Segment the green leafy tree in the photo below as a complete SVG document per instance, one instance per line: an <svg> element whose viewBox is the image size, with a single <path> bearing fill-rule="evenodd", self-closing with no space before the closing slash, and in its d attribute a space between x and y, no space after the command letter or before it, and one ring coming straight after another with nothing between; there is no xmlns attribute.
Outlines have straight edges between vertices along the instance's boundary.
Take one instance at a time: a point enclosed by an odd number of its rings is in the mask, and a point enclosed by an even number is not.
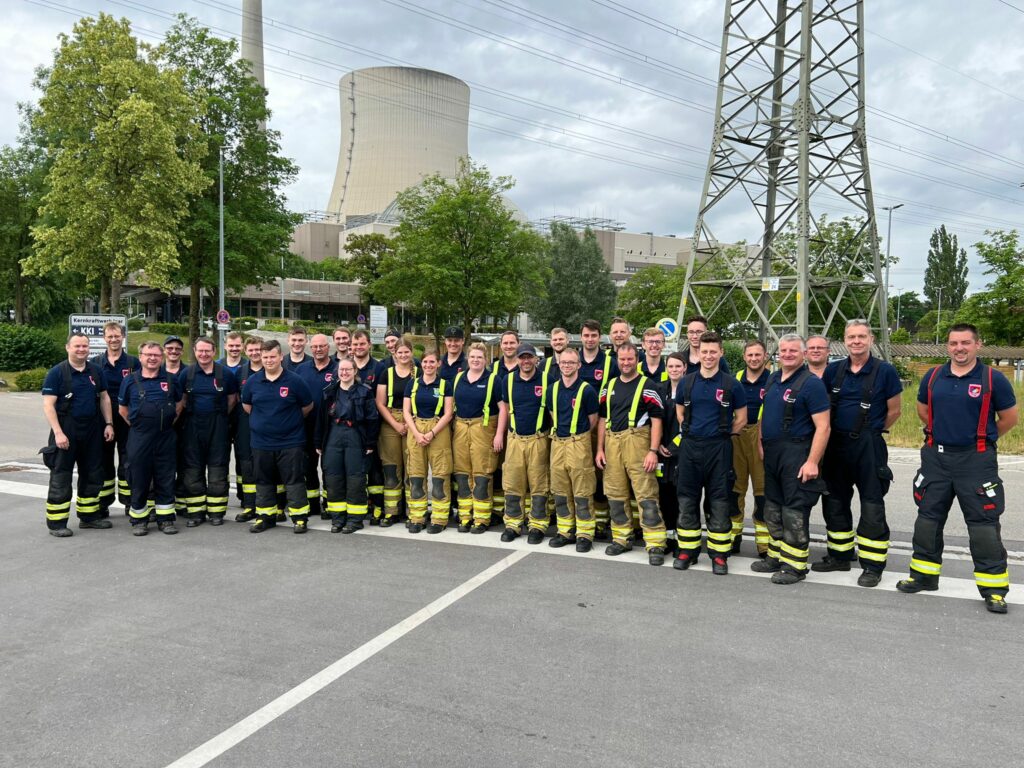
<svg viewBox="0 0 1024 768"><path fill-rule="evenodd" d="M360 294L361 302L366 305L381 303L377 287L382 275L382 269L386 259L394 255L394 246L391 238L379 233L370 233L359 235L350 235L346 241L345 248L348 258L340 261L346 275L345 279L361 283Z"/></svg>
<svg viewBox="0 0 1024 768"><path fill-rule="evenodd" d="M556 222L551 224L550 239L550 274L547 281L546 297L537 301L531 313L538 326L546 329L558 326L578 330L585 319L594 318L606 326L614 312L616 297L615 285L594 233L589 227L581 234L565 223Z"/></svg>
<svg viewBox="0 0 1024 768"><path fill-rule="evenodd" d="M239 58L237 41L220 39L194 20L181 15L157 50L158 61L169 70L181 72L186 92L200 115L196 140L203 147L202 172L206 181L204 191L192 199L182 226L183 237L179 241L177 282L190 288L189 334L194 338L199 333L200 292L205 291L215 304L219 283L219 155L223 151L225 287L227 291L238 292L248 286L264 284L281 274L281 259L288 249L292 230L300 219L288 211L281 189L295 178L298 167L280 155L280 134L264 127L271 114L266 106L265 91L253 77L248 64Z"/></svg>
<svg viewBox="0 0 1024 768"><path fill-rule="evenodd" d="M655 264L641 269L632 275L618 292L616 312L627 320L633 329L642 330L652 326L660 319L666 317L675 317L678 309L679 298L685 281L686 268L681 266L669 271ZM572 330L578 333L578 327Z"/></svg>
<svg viewBox="0 0 1024 768"><path fill-rule="evenodd" d="M900 330L906 328L911 335L916 331L918 324L923 316L927 313L928 308L915 291L905 291L898 295L889 297L889 310L888 315L890 322L895 329L898 317Z"/></svg>
<svg viewBox="0 0 1024 768"><path fill-rule="evenodd" d="M179 70L161 70L153 60L151 49L132 37L129 21L102 14L97 19L87 18L75 23L71 36L61 34L52 67L40 71L34 83L43 93L32 126L42 137L51 160L38 222L31 228L35 247L24 263L25 273L76 272L101 283L101 310L119 305L119 282L133 272L142 271L148 284L169 291L179 266L178 247L183 238L180 224L187 214L189 200L209 184L199 165L207 146L197 138L199 110L186 93Z"/></svg>
<svg viewBox="0 0 1024 768"><path fill-rule="evenodd" d="M547 246L544 238L516 219L501 198L514 184L510 177L493 177L486 167L466 159L461 160L454 180L434 175L398 195L401 220L394 239L395 254L384 258L374 292L385 303L407 302L413 310L424 312L436 332L439 321L455 317L469 335L474 319L489 317L507 318L518 312L543 293L547 270L543 257Z"/></svg>
<svg viewBox="0 0 1024 768"><path fill-rule="evenodd" d="M890 334L890 342L894 344L906 344L911 342L912 338L909 330L905 327L901 327Z"/></svg>
<svg viewBox="0 0 1024 768"><path fill-rule="evenodd" d="M924 294L932 308L937 308L940 302L939 297L941 289L941 304L944 312L948 310L955 313L965 299L968 286L968 276L967 255L965 249L959 247L956 235L948 233L944 225L932 232L924 277Z"/></svg>
<svg viewBox="0 0 1024 768"><path fill-rule="evenodd" d="M993 278L984 291L973 294L966 299L956 313L956 321L974 323L979 329L986 343L1001 343L1015 345L1024 342L1024 255L1017 230L1005 231L986 231L989 240L975 243L974 247L986 268L983 272Z"/></svg>
<svg viewBox="0 0 1024 768"><path fill-rule="evenodd" d="M942 343L948 333L948 329L955 321L955 313L944 308L939 316L938 309L931 309L919 320L916 331L916 336L919 341L925 343Z"/></svg>

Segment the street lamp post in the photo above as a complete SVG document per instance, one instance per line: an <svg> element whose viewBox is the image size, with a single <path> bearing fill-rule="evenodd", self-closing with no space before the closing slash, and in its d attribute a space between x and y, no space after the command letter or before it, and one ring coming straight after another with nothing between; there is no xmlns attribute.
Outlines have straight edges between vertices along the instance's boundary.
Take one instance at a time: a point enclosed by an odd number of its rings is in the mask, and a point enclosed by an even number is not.
<svg viewBox="0 0 1024 768"><path fill-rule="evenodd" d="M281 265L281 270L282 274L280 278L280 312L281 322L284 322L285 312L284 264L283 253L280 259Z"/></svg>
<svg viewBox="0 0 1024 768"><path fill-rule="evenodd" d="M225 284L224 261L224 198L223 175L223 148L221 146L219 160L219 310L225 309ZM218 349L221 355L224 356L225 331L218 327Z"/></svg>
<svg viewBox="0 0 1024 768"><path fill-rule="evenodd" d="M901 203L893 206L882 207L888 212L888 221L886 243L886 259L885 282L885 300L887 308L890 292L890 261L891 239L892 213L895 210L905 205ZM897 320L897 331L899 325Z"/></svg>
<svg viewBox="0 0 1024 768"><path fill-rule="evenodd" d="M900 327L900 315L901 295L901 291L897 295L897 310L896 327L897 332Z"/></svg>

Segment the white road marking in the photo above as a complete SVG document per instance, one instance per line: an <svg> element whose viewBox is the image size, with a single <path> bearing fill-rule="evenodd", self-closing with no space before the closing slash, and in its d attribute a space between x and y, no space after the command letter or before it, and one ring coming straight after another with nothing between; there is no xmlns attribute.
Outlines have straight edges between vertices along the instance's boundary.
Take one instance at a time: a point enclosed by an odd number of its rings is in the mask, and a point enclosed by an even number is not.
<svg viewBox="0 0 1024 768"><path fill-rule="evenodd" d="M48 494L48 486L4 480L0 479L0 493L27 497L37 499L46 499Z"/></svg>
<svg viewBox="0 0 1024 768"><path fill-rule="evenodd" d="M528 552L516 551L476 575L330 665L168 766L168 768L200 768L338 679L351 670L389 646L457 601L527 556Z"/></svg>

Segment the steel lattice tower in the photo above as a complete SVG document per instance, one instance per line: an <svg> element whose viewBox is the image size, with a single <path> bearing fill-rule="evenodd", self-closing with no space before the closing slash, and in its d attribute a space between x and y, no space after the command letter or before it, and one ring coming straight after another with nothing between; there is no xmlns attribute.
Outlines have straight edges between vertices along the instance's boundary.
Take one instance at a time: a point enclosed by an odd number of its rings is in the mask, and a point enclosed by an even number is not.
<svg viewBox="0 0 1024 768"><path fill-rule="evenodd" d="M773 346L783 333L795 331L801 334L835 331L849 318L864 317L872 323L883 355L888 353L888 327L868 162L865 116L863 0L726 0L714 134L679 312L680 326L690 312L704 314L719 328L738 321L760 325L761 338ZM833 222L848 217L859 219L840 246L824 237L819 227L823 213ZM759 245L731 251L719 246L715 231L734 242L745 234Z"/></svg>

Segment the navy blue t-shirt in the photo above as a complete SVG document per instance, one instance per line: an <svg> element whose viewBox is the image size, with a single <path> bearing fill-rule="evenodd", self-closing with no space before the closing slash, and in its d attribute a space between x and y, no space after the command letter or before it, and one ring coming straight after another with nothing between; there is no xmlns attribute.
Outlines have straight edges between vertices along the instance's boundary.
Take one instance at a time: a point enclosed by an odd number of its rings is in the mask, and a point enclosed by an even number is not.
<svg viewBox="0 0 1024 768"><path fill-rule="evenodd" d="M250 376L242 393L242 403L253 406L250 414L251 448L273 451L304 446L306 438L302 408L312 403L312 395L302 378L296 373L282 369L280 375L273 381L267 380L265 369Z"/></svg>
<svg viewBox="0 0 1024 768"><path fill-rule="evenodd" d="M525 381L518 371L508 375L500 385L501 400L510 408L509 429L520 436L530 436L538 433L538 416L540 423L540 430L544 428L547 395L544 389L542 372L536 368L531 378ZM501 382L500 372L497 379ZM509 390L511 384L511 400Z"/></svg>
<svg viewBox="0 0 1024 768"><path fill-rule="evenodd" d="M699 358L695 361L690 359L689 353L685 356L687 360L684 375L691 373L700 369L700 363ZM718 362L719 370L727 374L732 375L731 369L726 358L723 353Z"/></svg>
<svg viewBox="0 0 1024 768"><path fill-rule="evenodd" d="M595 387L599 391L606 387L610 379L619 377L620 372L616 361L607 350L600 349L593 361L587 362L584 358L584 352L580 350L580 367L578 373L579 378Z"/></svg>
<svg viewBox="0 0 1024 768"><path fill-rule="evenodd" d="M512 370L506 368L503 357L499 357L492 362L492 367L496 369L499 382L504 386L510 373L516 373L518 370L518 362Z"/></svg>
<svg viewBox="0 0 1024 768"><path fill-rule="evenodd" d="M451 384L438 376L428 385L421 376L418 380L411 379L407 382L404 397L414 400L411 408L415 418L429 419L442 416L444 412L443 399L451 397Z"/></svg>
<svg viewBox="0 0 1024 768"><path fill-rule="evenodd" d="M449 363L448 356L446 352L441 355L438 373L439 377L446 380L450 386L459 372L468 371L468 366L465 354L461 352L459 357L454 362Z"/></svg>
<svg viewBox="0 0 1024 768"><path fill-rule="evenodd" d="M173 403L179 403L183 396L183 385L178 377L167 373L162 367L158 376L153 378L148 378L141 374L142 389L145 394L146 401L152 404L162 404L168 400ZM138 416L141 403L138 387L134 376L131 375L122 381L117 400L118 404L128 407L128 420L134 422Z"/></svg>
<svg viewBox="0 0 1024 768"><path fill-rule="evenodd" d="M128 354L123 350L116 363L111 366L106 351L90 359L101 368L104 379L104 385L112 402L117 399L122 382L135 370L141 370L141 364L138 358Z"/></svg>
<svg viewBox="0 0 1024 768"><path fill-rule="evenodd" d="M762 402L764 398L766 384L771 373L766 367L753 383L748 380L745 367L737 375L737 380L743 387L746 398L748 425L757 424Z"/></svg>
<svg viewBox="0 0 1024 768"><path fill-rule="evenodd" d="M88 418L96 416L98 409L96 394L96 385L103 386L103 381L96 381L95 374L98 368L88 364L85 369L80 372L71 365L71 407L70 414L75 418ZM61 372L62 364L58 364L49 370L46 376L41 390L42 394L56 396L59 402L67 394L63 389L63 376Z"/></svg>
<svg viewBox="0 0 1024 768"><path fill-rule="evenodd" d="M476 381L470 382L467 377L471 374L467 372L459 376L457 384L453 384L453 393L455 412L458 417L466 419L483 417L489 383L491 391L488 412L491 417L498 413L498 404L501 398L500 386L496 375L492 376L492 369L487 368Z"/></svg>
<svg viewBox="0 0 1024 768"><path fill-rule="evenodd" d="M815 431L812 415L828 411L830 406L827 390L821 380L812 373L806 378L794 400L791 385L804 369L799 369L782 381L782 371L774 372L768 382L767 391L764 399L761 423L761 437L766 441L782 438L793 439L810 437ZM789 401L793 403L792 422L788 433L783 433L783 423L786 405Z"/></svg>
<svg viewBox="0 0 1024 768"><path fill-rule="evenodd" d="M952 446L972 446L976 444L982 403L982 364L978 361L969 373L959 377L952 373L949 363L931 370L921 379L917 398L919 403L927 405L928 385L933 371L937 371L932 385L933 441L938 444ZM992 370L991 399L987 420L986 435L988 442L996 443L998 434L995 416L997 411L1001 411L1016 405L1015 393L1011 384L999 370Z"/></svg>
<svg viewBox="0 0 1024 768"><path fill-rule="evenodd" d="M297 372L297 370L307 365L311 365L313 360L312 357L304 353L302 359L296 362L291 359L291 354L290 351L285 354L282 363L282 367L286 370Z"/></svg>
<svg viewBox="0 0 1024 768"><path fill-rule="evenodd" d="M694 437L713 437L722 435L719 425L723 404L724 389L731 380L732 386L730 397L730 425L733 416L738 409L746 407L746 397L744 388L731 378L730 374L721 369L713 376L706 379L701 368L694 372L688 373L677 389L676 402L679 406L684 404L687 379L693 379L690 407L685 416L689 423L688 435Z"/></svg>
<svg viewBox="0 0 1024 768"><path fill-rule="evenodd" d="M228 370L237 377L238 371L246 358L241 358L238 364L232 365L228 364L225 356L216 362L220 364L226 369Z"/></svg>
<svg viewBox="0 0 1024 768"><path fill-rule="evenodd" d="M329 359L327 365L323 368L318 369L315 360L311 360L310 364L301 366L293 372L302 378L313 397L314 408L310 413L310 418L315 418L322 404L322 392L337 376L337 362L333 359Z"/></svg>
<svg viewBox="0 0 1024 768"><path fill-rule="evenodd" d="M227 409L226 402L227 396L238 393L238 384L234 374L227 369L223 369L223 381L218 381L216 377L216 364L208 375L198 364L194 364L195 370L191 393L185 393L189 395L188 407L195 413L209 414L219 410ZM179 374L179 379L183 391L187 390L189 370L193 366L188 366L183 368Z"/></svg>
<svg viewBox="0 0 1024 768"><path fill-rule="evenodd" d="M668 381L664 357L659 359L657 367L652 370L647 363L646 355L641 353L639 365L639 369L642 374L655 382L663 382Z"/></svg>
<svg viewBox="0 0 1024 768"><path fill-rule="evenodd" d="M356 373L361 383L366 385L375 393L377 384L382 371L387 369L381 363L381 362L370 356L361 368L359 362L353 358L356 368Z"/></svg>
<svg viewBox="0 0 1024 768"><path fill-rule="evenodd" d="M559 376L550 386L548 392L548 407L555 412L555 434L559 437L568 437L574 434L582 434L590 430L590 416L599 412L598 392L595 388L578 377L572 385L566 387ZM575 425L573 425L573 415L578 402L579 408Z"/></svg>
<svg viewBox="0 0 1024 768"><path fill-rule="evenodd" d="M867 362L856 374L848 370L843 380L837 408L832 418L832 430L849 433L856 427L861 410L860 403L862 384L863 380L876 365L880 366L873 387L867 425L871 429L878 431L883 430L888 409L887 401L902 392L902 386L896 369L890 364L870 356ZM849 358L828 364L822 378L828 393L832 393L833 383L840 366L847 365Z"/></svg>

